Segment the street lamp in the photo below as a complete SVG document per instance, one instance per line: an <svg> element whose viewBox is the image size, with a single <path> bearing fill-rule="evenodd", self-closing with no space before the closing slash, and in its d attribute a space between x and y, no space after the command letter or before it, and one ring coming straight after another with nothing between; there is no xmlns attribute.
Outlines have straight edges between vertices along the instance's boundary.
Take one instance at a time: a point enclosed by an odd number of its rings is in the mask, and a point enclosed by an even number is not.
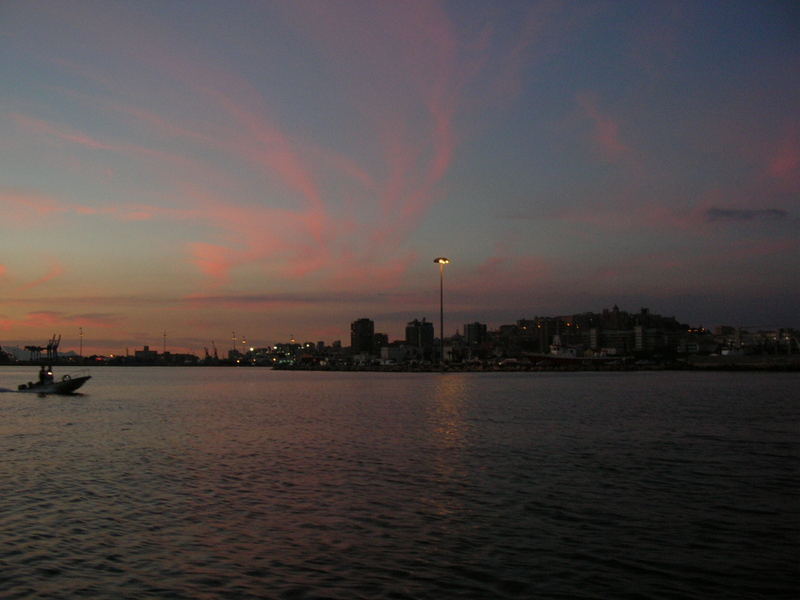
<svg viewBox="0 0 800 600"><path fill-rule="evenodd" d="M444 365L444 338L443 315L443 281L444 265L449 264L450 260L444 257L436 257L433 262L439 264L440 272L440 341L441 353L440 358L442 369Z"/></svg>

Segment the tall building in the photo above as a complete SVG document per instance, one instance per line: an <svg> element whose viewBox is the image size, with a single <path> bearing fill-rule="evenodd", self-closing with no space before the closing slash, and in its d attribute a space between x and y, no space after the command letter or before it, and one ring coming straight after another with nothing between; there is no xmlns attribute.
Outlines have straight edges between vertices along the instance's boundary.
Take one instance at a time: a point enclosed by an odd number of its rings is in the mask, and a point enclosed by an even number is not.
<svg viewBox="0 0 800 600"><path fill-rule="evenodd" d="M361 318L351 323L351 351L355 354L374 354L374 342L375 338L374 323L371 319L365 318Z"/></svg>
<svg viewBox="0 0 800 600"><path fill-rule="evenodd" d="M483 343L487 338L487 325L477 322L465 324L463 327L464 340L467 345L475 345Z"/></svg>
<svg viewBox="0 0 800 600"><path fill-rule="evenodd" d="M434 331L432 323L423 318L422 320L415 319L407 324L405 332L405 339L406 345L417 350L421 358L425 360L431 360L433 356L434 338Z"/></svg>

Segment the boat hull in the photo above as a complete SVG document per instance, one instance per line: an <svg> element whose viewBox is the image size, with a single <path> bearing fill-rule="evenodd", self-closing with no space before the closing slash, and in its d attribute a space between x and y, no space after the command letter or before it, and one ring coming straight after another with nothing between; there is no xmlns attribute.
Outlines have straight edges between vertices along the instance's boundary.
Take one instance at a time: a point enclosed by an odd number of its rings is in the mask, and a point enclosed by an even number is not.
<svg viewBox="0 0 800 600"><path fill-rule="evenodd" d="M21 384L18 388L19 392L43 394L69 394L73 393L83 385L92 376L84 376L72 378L66 376L60 380L47 383L39 383Z"/></svg>

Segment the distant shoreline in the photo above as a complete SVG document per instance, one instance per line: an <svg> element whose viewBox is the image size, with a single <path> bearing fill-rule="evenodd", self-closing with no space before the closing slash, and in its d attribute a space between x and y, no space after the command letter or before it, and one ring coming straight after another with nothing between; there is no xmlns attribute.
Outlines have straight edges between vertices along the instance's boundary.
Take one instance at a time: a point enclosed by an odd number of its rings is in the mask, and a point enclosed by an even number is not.
<svg viewBox="0 0 800 600"><path fill-rule="evenodd" d="M238 365L226 363L212 364L126 363L113 364L63 361L46 363L58 368L152 367L173 368L177 367L194 368L215 368L224 367L269 369L279 371L360 372L413 373L498 373L521 372L620 372L677 371L702 372L708 371L737 372L800 372L800 355L784 356L716 357L698 356L679 361L661 364L551 365L518 364L510 365L446 365L444 370L437 365L349 365L345 366L315 365L285 365L281 366L250 364ZM33 361L19 361L15 363L0 364L0 367L23 367L38 368L44 363Z"/></svg>

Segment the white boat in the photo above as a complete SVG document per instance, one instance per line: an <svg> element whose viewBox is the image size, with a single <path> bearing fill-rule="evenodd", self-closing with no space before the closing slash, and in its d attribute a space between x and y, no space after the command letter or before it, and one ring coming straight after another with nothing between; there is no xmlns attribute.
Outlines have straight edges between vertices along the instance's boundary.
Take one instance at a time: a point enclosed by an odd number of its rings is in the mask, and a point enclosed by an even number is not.
<svg viewBox="0 0 800 600"><path fill-rule="evenodd" d="M75 376L65 375L59 379L54 379L49 381L39 382L30 382L18 385L18 391L23 392L43 394L71 394L81 387L84 383L90 379L91 375L85 375Z"/></svg>

